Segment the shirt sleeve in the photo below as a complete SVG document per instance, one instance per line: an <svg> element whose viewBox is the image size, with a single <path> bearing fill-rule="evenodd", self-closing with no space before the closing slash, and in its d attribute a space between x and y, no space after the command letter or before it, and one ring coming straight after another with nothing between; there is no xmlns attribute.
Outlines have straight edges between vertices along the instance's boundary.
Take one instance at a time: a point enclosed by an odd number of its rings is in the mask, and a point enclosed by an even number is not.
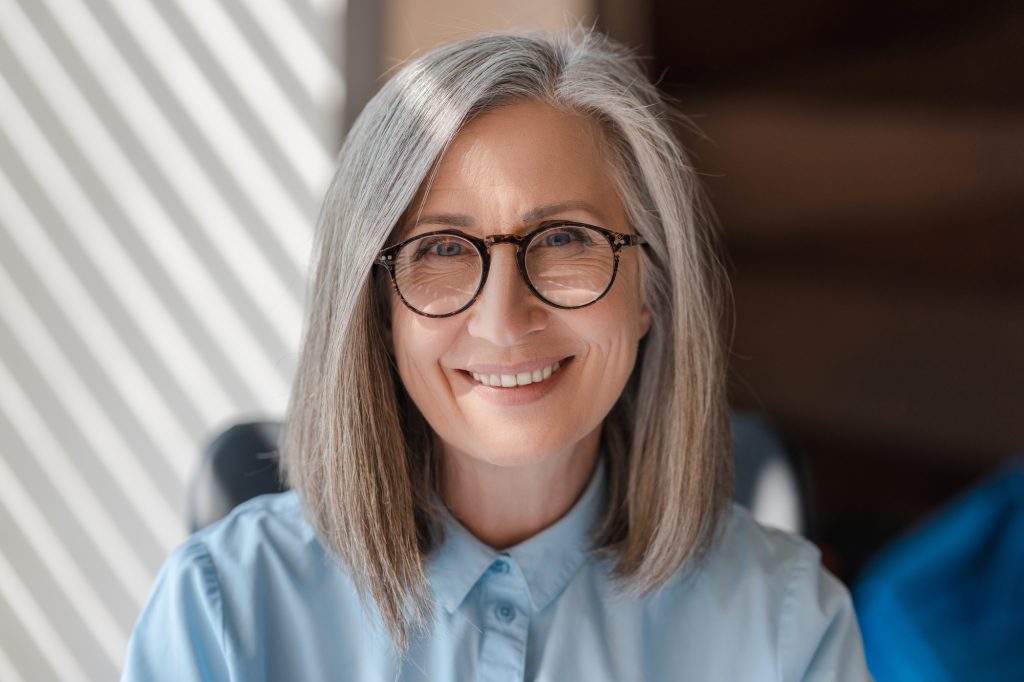
<svg viewBox="0 0 1024 682"><path fill-rule="evenodd" d="M793 682L807 680L837 682L859 682L872 679L867 669L861 636L851 598L845 586L821 566L818 552L804 554L793 566L782 612L779 633L780 640L779 647L781 666L780 679Z"/></svg>
<svg viewBox="0 0 1024 682"><path fill-rule="evenodd" d="M225 654L226 648L222 597L214 564L203 543L193 537L170 556L162 568L130 638L122 682L171 680L178 682L229 680L230 676Z"/></svg>

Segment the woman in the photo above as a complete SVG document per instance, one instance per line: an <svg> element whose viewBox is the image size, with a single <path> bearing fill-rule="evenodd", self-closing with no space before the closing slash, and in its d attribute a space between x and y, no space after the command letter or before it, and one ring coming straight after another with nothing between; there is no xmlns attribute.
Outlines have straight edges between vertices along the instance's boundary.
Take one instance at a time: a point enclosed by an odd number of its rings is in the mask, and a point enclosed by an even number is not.
<svg viewBox="0 0 1024 682"><path fill-rule="evenodd" d="M628 53L593 34L555 42L523 34L474 38L427 53L401 70L366 107L343 146L319 224L308 323L283 443L283 466L294 492L258 498L192 538L168 560L132 637L126 679L335 679L766 680L867 678L849 594L821 566L810 543L759 526L729 500L731 466L719 330L722 289L709 235L695 210L695 178L669 128L669 111Z"/></svg>

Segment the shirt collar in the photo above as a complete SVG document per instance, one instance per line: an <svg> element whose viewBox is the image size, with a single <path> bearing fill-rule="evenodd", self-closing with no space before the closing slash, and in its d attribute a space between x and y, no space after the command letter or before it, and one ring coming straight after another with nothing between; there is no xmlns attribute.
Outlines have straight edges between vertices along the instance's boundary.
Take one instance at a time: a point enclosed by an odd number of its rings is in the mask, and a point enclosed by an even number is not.
<svg viewBox="0 0 1024 682"><path fill-rule="evenodd" d="M599 456L594 472L583 494L566 514L551 526L515 546L500 552L479 541L442 507L445 530L444 543L428 561L427 575L436 600L450 613L456 610L498 556L508 557L517 564L528 585L532 604L537 611L545 608L565 587L585 561L591 546L590 534L605 505L605 471L604 458Z"/></svg>

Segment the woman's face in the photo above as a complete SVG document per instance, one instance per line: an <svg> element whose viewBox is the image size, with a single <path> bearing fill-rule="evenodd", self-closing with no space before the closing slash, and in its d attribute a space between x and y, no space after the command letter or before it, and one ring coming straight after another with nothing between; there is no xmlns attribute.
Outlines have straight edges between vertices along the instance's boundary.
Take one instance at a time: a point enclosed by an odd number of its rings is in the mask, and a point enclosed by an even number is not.
<svg viewBox="0 0 1024 682"><path fill-rule="evenodd" d="M649 316L640 299L638 247L623 249L615 282L605 297L589 307L573 310L555 309L530 293L517 268L513 244L493 245L489 275L477 301L463 312L447 318L426 318L408 309L392 294L392 344L401 381L439 439L444 455L501 466L527 465L574 453L577 445L597 430L619 396L633 368L639 340L649 327ZM452 228L481 237L501 233L525 234L545 220L566 219L597 225L618 232L631 233L601 142L601 130L590 120L533 101L508 105L474 119L462 130L438 165L436 178L419 211L411 211L404 236ZM560 366L545 380L511 388L487 386L473 378L472 373L510 376L528 372L541 378L557 362Z"/></svg>

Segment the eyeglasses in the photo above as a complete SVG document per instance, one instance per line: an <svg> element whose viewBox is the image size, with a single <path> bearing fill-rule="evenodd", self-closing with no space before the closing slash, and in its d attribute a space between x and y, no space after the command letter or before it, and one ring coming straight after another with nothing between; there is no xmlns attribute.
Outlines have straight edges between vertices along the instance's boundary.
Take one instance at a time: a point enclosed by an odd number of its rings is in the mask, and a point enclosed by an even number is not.
<svg viewBox="0 0 1024 682"><path fill-rule="evenodd" d="M564 221L547 221L526 235L500 234L479 238L454 230L437 231L421 234L380 251L375 262L388 270L397 293L405 305L420 315L437 318L452 316L466 309L476 301L485 284L490 264L490 248L498 244L507 243L515 245L518 270L530 291L546 304L563 309L576 309L592 305L606 294L614 282L621 249L647 243L640 236L615 232L588 224Z"/></svg>

